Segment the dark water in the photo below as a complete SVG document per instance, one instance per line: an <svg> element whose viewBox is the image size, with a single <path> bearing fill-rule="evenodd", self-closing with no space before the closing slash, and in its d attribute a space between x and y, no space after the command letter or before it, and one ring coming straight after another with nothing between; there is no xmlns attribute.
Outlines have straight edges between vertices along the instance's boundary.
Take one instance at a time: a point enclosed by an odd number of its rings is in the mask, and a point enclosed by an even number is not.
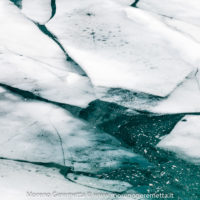
<svg viewBox="0 0 200 200"><path fill-rule="evenodd" d="M200 199L200 166L189 163L177 157L173 153L156 148L155 146L159 141L159 137L170 133L179 120L180 121L184 115L183 114L165 115L157 115L149 113L144 114L144 113L131 114L127 112L125 108L114 104L100 101L92 102L89 107L80 112L80 117L99 127L99 128L121 140L125 146L132 149L133 151L142 155L154 166L149 169L142 170L133 165L125 169L119 169L108 173L102 174L102 178L107 178L127 181L133 185L135 190L141 193L173 193L175 199Z"/></svg>
<svg viewBox="0 0 200 200"><path fill-rule="evenodd" d="M133 7L137 7L137 3L138 4L140 0L135 0L135 2L130 5Z"/></svg>

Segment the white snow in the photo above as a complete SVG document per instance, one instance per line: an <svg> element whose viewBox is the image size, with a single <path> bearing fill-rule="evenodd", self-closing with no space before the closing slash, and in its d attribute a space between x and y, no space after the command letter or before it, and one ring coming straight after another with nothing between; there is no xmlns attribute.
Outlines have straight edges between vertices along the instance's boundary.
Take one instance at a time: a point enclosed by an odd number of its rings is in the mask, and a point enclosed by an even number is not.
<svg viewBox="0 0 200 200"><path fill-rule="evenodd" d="M200 117L198 116L190 116L188 115L183 118L175 127L170 134L166 136L159 142L157 146L164 149L169 150L176 153L176 154L182 158L195 163L199 164L200 162Z"/></svg>

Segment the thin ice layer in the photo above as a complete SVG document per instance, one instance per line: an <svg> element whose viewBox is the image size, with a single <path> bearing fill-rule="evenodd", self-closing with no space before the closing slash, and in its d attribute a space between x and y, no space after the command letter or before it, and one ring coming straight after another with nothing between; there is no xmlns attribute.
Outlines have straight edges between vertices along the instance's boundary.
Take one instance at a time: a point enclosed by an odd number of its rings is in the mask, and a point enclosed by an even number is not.
<svg viewBox="0 0 200 200"><path fill-rule="evenodd" d="M18 97L6 91L2 90L0 94L0 106L1 110L0 121L0 133L1 137L0 150L0 157L4 157L8 158L47 163L56 163L72 167L76 171L84 171L89 173L109 170L114 169L139 162L142 166L148 166L148 162L142 157L125 148L121 147L121 143L113 137L105 133L101 132L85 123L73 117L66 111L50 104L40 102L24 101Z"/></svg>
<svg viewBox="0 0 200 200"><path fill-rule="evenodd" d="M80 195L84 196L89 200L112 200L114 195L113 193L106 192L99 190L94 187L89 187L75 183L67 179L60 174L58 169L54 168L49 168L42 166L36 165L29 163L19 162L7 160L0 160L0 169L1 173L0 180L0 189L1 195L4 199L9 200L17 200L28 199L32 200L36 199L41 200L51 198L49 199L54 199L65 200L69 198L73 200L80 199ZM105 180L104 185L107 184ZM122 199L120 198L114 198L117 199ZM96 195L101 194L103 195Z"/></svg>

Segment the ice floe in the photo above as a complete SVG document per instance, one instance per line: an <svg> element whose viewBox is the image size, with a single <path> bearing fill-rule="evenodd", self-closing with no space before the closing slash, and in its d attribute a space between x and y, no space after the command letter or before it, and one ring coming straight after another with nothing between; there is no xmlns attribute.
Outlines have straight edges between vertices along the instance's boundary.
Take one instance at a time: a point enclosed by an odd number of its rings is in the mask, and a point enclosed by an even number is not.
<svg viewBox="0 0 200 200"><path fill-rule="evenodd" d="M5 49L0 49L0 83L4 84L23 90L31 92L36 95L52 101L74 105L84 107L88 105L88 103L95 99L92 86L88 78L72 72L70 72L65 69L59 68L59 66L55 67L51 65L33 58L20 55L14 52L9 51Z"/></svg>
<svg viewBox="0 0 200 200"><path fill-rule="evenodd" d="M199 132L200 128L200 117L198 116L190 116L188 115L183 118L175 127L170 134L166 136L159 142L157 146L176 153L180 157L192 162L199 164L200 164L200 136Z"/></svg>
<svg viewBox="0 0 200 200"><path fill-rule="evenodd" d="M180 50L180 47L176 47L170 40L173 36L178 37L177 33L167 29L163 24L158 22L157 18L151 17L151 20L147 20L148 16L146 16L145 11L139 13L136 8L129 8L112 1L93 1L89 0L82 2L78 0L71 2L61 0L57 2L57 11L55 16L47 25L48 29L52 31L59 39L71 57L75 59L83 68L96 86L101 86L111 88L121 88L130 90L143 92L159 96L166 96L192 71L194 66L190 63L186 62L185 58ZM167 37L167 33L163 33L163 28L168 31L171 36Z"/></svg>
<svg viewBox="0 0 200 200"><path fill-rule="evenodd" d="M67 65L66 61L66 57L63 52L55 42L47 36L41 32L37 26L31 21L26 18L14 4L6 0L0 0L0 22L1 26L0 33L0 43L4 48L17 53L20 55L27 56L41 61L60 68L65 69L69 69L71 65Z"/></svg>
<svg viewBox="0 0 200 200"><path fill-rule="evenodd" d="M123 3L120 1L94 1L88 0L83 3L78 0L71 2L61 0L56 2L56 12L54 17L47 25L48 29L57 37L67 52L86 72L95 86L97 97L103 100L114 102L127 107L152 111L161 113L170 112L198 112L199 108L198 104L199 94L196 84L198 77L190 81L184 81L198 69L199 55L200 47L198 43L199 37L198 38L199 29L196 25L166 16L160 16L148 9L143 8L143 0L138 5L143 9L136 9L127 6L134 2L128 1ZM36 5L42 5L33 1L29 4L30 1L26 0L31 9ZM56 67L63 67L63 63L56 63ZM27 10L26 16L31 15L31 11ZM187 96L188 101L182 101ZM63 102L60 97L56 100ZM34 15L40 17L39 12ZM88 102L93 99L88 98ZM32 16L33 21L35 16ZM188 32L188 29L193 31ZM90 87L83 87L87 89ZM164 99L159 97L165 97Z"/></svg>
<svg viewBox="0 0 200 200"><path fill-rule="evenodd" d="M199 73L200 72L196 71L186 78L168 97L164 99L157 102L155 106L151 106L151 109L149 106L149 110L159 113L196 113L200 112L200 103L199 105L200 99L200 81Z"/></svg>
<svg viewBox="0 0 200 200"><path fill-rule="evenodd" d="M199 196L199 178L200 156L199 116L200 110L200 75L199 71L200 51L200 38L199 17L200 5L198 0L189 1L183 0L168 0L164 2L156 0L115 0L41 0L0 0L0 7L0 126L0 194L5 200L27 199L27 191L40 192L49 192L56 191L63 192L88 193L86 199L94 199L121 200L130 198L121 196L111 196L114 194L136 194L135 190L142 193L156 193L170 191L180 198L195 197ZM106 196L91 196L97 192L112 195ZM112 103L122 104L122 107Z"/></svg>
<svg viewBox="0 0 200 200"><path fill-rule="evenodd" d="M45 24L51 17L52 13L51 2L51 0L23 0L22 3L22 13L23 13L29 18L41 24Z"/></svg>

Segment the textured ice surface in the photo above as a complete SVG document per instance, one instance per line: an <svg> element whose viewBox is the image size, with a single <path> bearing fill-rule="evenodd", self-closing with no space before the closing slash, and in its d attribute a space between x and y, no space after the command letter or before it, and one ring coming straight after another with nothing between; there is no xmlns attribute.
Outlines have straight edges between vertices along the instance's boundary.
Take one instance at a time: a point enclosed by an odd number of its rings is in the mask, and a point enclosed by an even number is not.
<svg viewBox="0 0 200 200"><path fill-rule="evenodd" d="M156 106L151 106L150 110L154 112L165 113L182 113L186 112L190 113L191 112L195 113L196 112L200 112L200 103L199 105L200 99L200 80L199 73L200 72L196 71L185 79L171 94L168 98L161 100L157 102Z"/></svg>
<svg viewBox="0 0 200 200"><path fill-rule="evenodd" d="M124 182L109 180L104 180L95 178L91 178L86 176L77 176L73 174L68 174L67 178L74 180L78 183L82 184L87 183L87 185L93 187L109 191L116 192L123 192L127 190L127 188L131 188L133 186L129 184L125 182Z"/></svg>
<svg viewBox="0 0 200 200"><path fill-rule="evenodd" d="M75 200L80 199L80 195L84 196L85 199L92 200L97 199L104 200L104 199L108 200L119 199L117 198L113 198L114 194L95 189L96 188L90 188L86 186L74 183L71 181L66 179L61 175L59 174L59 170L53 167L49 168L42 166L36 165L29 163L18 162L6 160L0 160L0 169L1 173L0 180L0 190L2 198L8 200L17 200L28 199L32 200L36 199L41 200L50 198L51 199L57 199L64 200L69 199ZM104 185L107 184L105 180ZM101 193L103 195L97 195Z"/></svg>
<svg viewBox="0 0 200 200"><path fill-rule="evenodd" d="M0 40L1 46L3 46L7 49L14 52L18 53L18 54L34 58L45 62L52 65L59 65L60 68L66 68L65 60L65 56L62 51L52 40L42 33L34 23L24 17L20 12L20 10L7 0L0 0L0 22L1 26L0 33Z"/></svg>
<svg viewBox="0 0 200 200"><path fill-rule="evenodd" d="M199 120L198 116L200 112L200 77L199 70L200 53L199 4L197 0L191 1L165 0L167 1L149 0L134 1L130 0L41 0L0 0L0 7L0 92L0 193L7 199L25 199L24 194L31 188L36 190L55 190L59 187L62 191L85 192L103 191L126 194L149 193L173 193L176 199L199 199L200 176L199 153ZM105 196L109 199L136 199L131 197Z"/></svg>
<svg viewBox="0 0 200 200"><path fill-rule="evenodd" d="M0 51L0 82L7 85L27 91L29 91L36 95L52 101L70 104L79 106L84 107L91 101L95 99L92 86L88 78L72 72L70 72L66 69L59 68L59 65L55 67L51 65L30 57L24 56L2 48Z"/></svg>
<svg viewBox="0 0 200 200"><path fill-rule="evenodd" d="M96 89L97 96L101 99L132 108L149 110L155 112L194 112L199 111L198 100L200 96L195 84L188 86L185 80L197 71L198 65L200 48L198 42L199 28L195 25L172 18L157 15L153 12L147 12L143 10L127 7L131 2L125 2L126 7L122 6L121 1L104 1L100 3L98 0L94 1L85 0L84 4L77 0L72 2L59 0L56 4L56 10L55 15L47 25L47 26L58 38L67 51L83 68L96 86L104 86L103 90ZM34 8L34 5L43 5L33 1L27 1L27 5ZM161 96L168 96L164 99L158 99L146 94ZM26 16L31 15L31 10L27 10ZM188 98L187 102L182 100L183 96ZM36 16L41 16L39 14L32 9ZM56 63L56 67L61 67L60 63ZM109 16L109 21L103 19ZM44 7L40 10L45 13ZM197 75L193 82L199 77ZM139 92L135 95L134 91ZM101 10L105 10L104 14ZM33 21L35 16L32 16Z"/></svg>
<svg viewBox="0 0 200 200"><path fill-rule="evenodd" d="M200 27L197 25L191 24L184 21L173 19L174 18L163 17L163 19L164 23L165 23L172 28L177 31L180 32L187 37L191 38L193 41L194 39L194 41L199 43L200 41Z"/></svg>
<svg viewBox="0 0 200 200"><path fill-rule="evenodd" d="M187 22L191 24L200 25L199 15L200 9L200 5L198 0L189 1L187 0L166 0L165 2L158 0L140 0L137 6L140 8L153 12L157 13L161 15L177 19Z"/></svg>
<svg viewBox="0 0 200 200"><path fill-rule="evenodd" d="M61 0L57 2L57 9L56 14L52 20L46 26L57 36L68 52L84 69L96 86L102 86L112 88L121 88L139 91L161 96L166 96L193 70L193 66L186 62L182 54L169 38L178 37L177 33L169 29L152 16L149 20L149 16L143 11L139 11L133 8L124 7L117 3L112 1L93 1L89 0L85 1L76 0L72 2ZM163 33L166 29L169 33Z"/></svg>
<svg viewBox="0 0 200 200"><path fill-rule="evenodd" d="M77 171L96 172L113 168L114 169L127 164L125 163L141 163L141 165L147 164L147 161L141 157L127 149L122 147L120 142L113 137L105 133L101 132L85 123L71 116L68 112L50 104L28 101L24 101L8 92L2 91L0 95L1 118L0 123L1 145L0 150L0 156L10 158L38 162L49 162L58 163L62 165L71 166Z"/></svg>
<svg viewBox="0 0 200 200"><path fill-rule="evenodd" d="M195 163L200 163L200 136L199 132L200 128L200 117L198 116L185 116L175 127L171 133L165 137L159 142L158 147L166 149L174 152L178 154L178 156Z"/></svg>

